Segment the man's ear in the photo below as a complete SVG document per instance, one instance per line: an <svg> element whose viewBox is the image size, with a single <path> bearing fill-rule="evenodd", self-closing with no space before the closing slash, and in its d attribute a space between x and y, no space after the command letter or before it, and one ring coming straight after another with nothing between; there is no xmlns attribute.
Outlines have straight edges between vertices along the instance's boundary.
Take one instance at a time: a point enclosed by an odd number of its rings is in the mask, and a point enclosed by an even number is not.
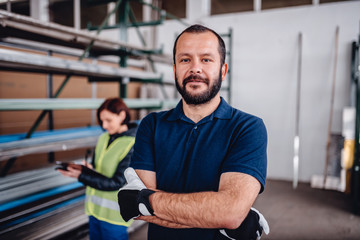
<svg viewBox="0 0 360 240"><path fill-rule="evenodd" d="M222 80L223 82L228 71L228 64L226 63L225 62L221 68L222 78Z"/></svg>
<svg viewBox="0 0 360 240"><path fill-rule="evenodd" d="M175 71L176 67L174 63L173 66L173 70L175 76Z"/></svg>

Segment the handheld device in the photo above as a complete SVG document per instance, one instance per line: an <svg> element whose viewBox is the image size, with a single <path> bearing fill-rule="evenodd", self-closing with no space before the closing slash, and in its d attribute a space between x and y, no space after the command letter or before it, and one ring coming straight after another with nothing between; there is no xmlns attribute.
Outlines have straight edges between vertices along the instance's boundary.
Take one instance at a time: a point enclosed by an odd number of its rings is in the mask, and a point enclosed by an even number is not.
<svg viewBox="0 0 360 240"><path fill-rule="evenodd" d="M71 167L77 169L79 169L79 171L82 167L83 166L78 164L65 162L57 161L56 160L56 163L57 167L56 165L55 170L62 169L60 170L68 171L67 168L67 167Z"/></svg>

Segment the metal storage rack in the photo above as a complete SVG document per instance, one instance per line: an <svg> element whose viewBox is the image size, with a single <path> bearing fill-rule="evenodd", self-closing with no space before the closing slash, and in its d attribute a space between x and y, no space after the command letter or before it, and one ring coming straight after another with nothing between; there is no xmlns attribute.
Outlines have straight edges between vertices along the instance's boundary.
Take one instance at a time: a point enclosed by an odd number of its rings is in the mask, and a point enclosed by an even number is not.
<svg viewBox="0 0 360 240"><path fill-rule="evenodd" d="M43 110L38 119L25 137L27 140L35 132L38 126L45 116L55 109L96 109L104 99L76 99L66 100L57 98L72 76L81 76L88 77L89 81L119 81L121 95L131 109L154 109L169 108L175 106L176 100L161 101L157 99L126 99L126 85L131 82L154 83L164 85L174 85L163 81L161 74L151 71L139 71L128 68L125 62L128 58L143 59L153 62L165 63L171 65L171 57L163 54L158 50L135 46L125 42L113 41L99 37L98 33L104 28L110 15L118 9L123 12L127 7L129 1L117 1L115 8L107 17L96 34L86 31L79 30L53 23L44 22L24 16L0 10L1 36L3 43L10 45L20 45L18 39L22 39L60 46L84 50L82 54L78 57L78 61L62 59L50 55L46 56L5 49L0 49L0 70L12 71L35 72L47 74L63 74L67 76L52 98L32 100L22 99L13 100L5 99L0 100L0 111L11 110L19 110L18 106L22 104L22 110L29 110L34 109ZM109 54L120 56L120 68L112 67L91 63L82 62L87 56L96 57ZM10 158L2 171L4 177L16 159ZM2 144L2 160L5 160L6 145ZM60 142L52 146L54 150L61 149L62 142ZM121 34L126 34L126 29L121 29ZM91 141L91 145L97 142Z"/></svg>
<svg viewBox="0 0 360 240"><path fill-rule="evenodd" d="M2 177L6 175L18 156L36 153L43 153L95 146L98 137L103 131L98 127L89 127L74 129L66 129L54 130L44 133L36 131L40 123L47 114L51 115L53 110L86 109L97 109L104 99L62 99L58 97L72 76L80 76L87 77L89 81L115 81L120 83L120 95L131 109L158 109L174 107L179 100L173 99L160 100L156 99L127 99L126 85L130 82L153 83L163 86L175 84L163 81L162 76L154 71L136 70L129 67L131 59L167 64L171 65L171 57L161 53L161 50L135 46L125 42L108 40L97 35L104 28L110 15L118 11L124 11L128 6L128 0L116 2L115 8L107 17L96 33L79 30L53 23L45 22L0 10L0 44L12 48L19 48L19 50L0 49L0 70L19 72L28 72L45 74L51 78L52 74L60 74L66 76L57 91L48 99L0 99L0 111L41 110L41 114L26 135L16 136L5 136L7 140L0 143L0 161L7 161L1 172ZM36 205L37 201L32 200L35 195L23 196L19 201L18 205L11 205L0 210L7 218L0 221L0 236L14 236L10 233L22 229L29 223L53 216L59 212L67 209L71 212L78 212L77 223L64 225L60 223L58 229L51 226L51 230L41 231L44 236L62 235L63 227L66 231L87 223L87 218L81 214L83 206L83 188L78 183L68 184L75 195L70 193L66 198L57 198L58 194L65 194L66 190L59 192L54 190L63 186L48 190L42 189L39 197L48 192L55 199L45 204ZM111 67L94 63L86 63L81 60L88 58L94 59L108 55L120 56L120 67ZM78 57L78 61L64 59L53 56L56 51L63 53L64 47L70 49L70 55ZM45 52L48 56L32 53L26 53L20 50L24 48ZM16 207L24 207L31 205L25 213L16 211ZM11 178L10 185L19 183ZM126 34L126 28L121 28L121 34ZM40 181L49 181L42 175ZM49 174L55 175L53 171L45 170ZM0 189L2 193L6 194L7 189ZM13 198L3 204L14 202ZM61 181L57 181L57 184L66 184ZM57 45L62 47L58 51ZM1 180L8 181L7 177ZM70 203L64 208L66 202ZM47 91L52 93L52 88ZM35 186L41 184L36 182Z"/></svg>
<svg viewBox="0 0 360 240"><path fill-rule="evenodd" d="M355 214L359 214L360 201L360 145L359 141L360 127L360 82L359 84L360 78L360 53L359 49L360 45L360 34L359 34L357 42L355 40L352 44L352 65L351 72L352 84L352 88L354 92L355 99L352 99L353 104L356 108L355 134L355 145L354 162L352 170L352 182L351 186L353 199L353 210Z"/></svg>

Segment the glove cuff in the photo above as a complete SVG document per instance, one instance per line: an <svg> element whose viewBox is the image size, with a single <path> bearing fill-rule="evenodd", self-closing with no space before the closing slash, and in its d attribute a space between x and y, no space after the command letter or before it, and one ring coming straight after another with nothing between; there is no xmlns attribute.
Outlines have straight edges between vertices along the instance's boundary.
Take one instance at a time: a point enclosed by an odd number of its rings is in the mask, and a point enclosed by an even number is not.
<svg viewBox="0 0 360 240"><path fill-rule="evenodd" d="M137 201L138 203L139 211L141 214L142 215L147 216L154 215L154 211L150 204L149 198L151 194L155 193L155 191L151 190L144 188L146 189L143 189L139 192Z"/></svg>

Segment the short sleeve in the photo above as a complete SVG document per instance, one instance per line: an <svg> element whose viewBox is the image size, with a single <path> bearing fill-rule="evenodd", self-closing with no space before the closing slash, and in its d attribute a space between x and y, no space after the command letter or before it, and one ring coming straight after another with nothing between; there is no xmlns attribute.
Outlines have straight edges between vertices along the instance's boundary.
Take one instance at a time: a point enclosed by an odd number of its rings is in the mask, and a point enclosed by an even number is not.
<svg viewBox="0 0 360 240"><path fill-rule="evenodd" d="M262 120L256 117L253 117L244 123L238 126L235 130L231 140L231 144L223 164L222 172L240 172L248 174L256 178L261 184L261 192L264 190L265 184L267 164L267 135L266 128Z"/></svg>
<svg viewBox="0 0 360 240"><path fill-rule="evenodd" d="M154 160L154 143L153 141L154 137L154 133L155 123L154 114L150 114L144 118L141 122L137 131L134 147L134 152L131 161L130 166L135 169L140 169L144 170L155 171Z"/></svg>

